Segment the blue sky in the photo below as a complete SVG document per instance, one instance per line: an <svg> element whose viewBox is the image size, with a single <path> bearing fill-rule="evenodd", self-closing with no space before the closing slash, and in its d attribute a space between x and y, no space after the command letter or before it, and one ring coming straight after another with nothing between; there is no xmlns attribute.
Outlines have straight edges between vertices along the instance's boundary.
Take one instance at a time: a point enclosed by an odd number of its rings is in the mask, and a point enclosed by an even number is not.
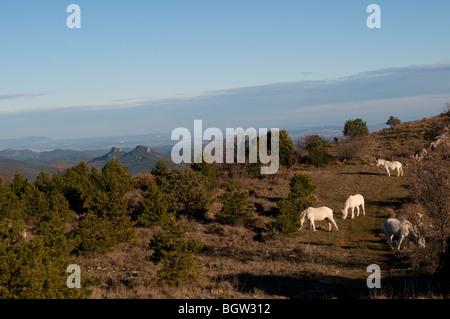
<svg viewBox="0 0 450 319"><path fill-rule="evenodd" d="M450 1L365 1L233 0L225 1L205 0L163 1L141 0L120 1L54 0L46 1L18 0L0 2L0 138L43 136L58 138L137 134L153 132L170 132L178 126L192 126L195 118L204 119L208 125L217 127L256 126L290 128L339 124L348 117L362 117L370 124L384 123L391 113L407 121L439 113L444 103L450 101L450 49L448 16ZM368 29L366 25L366 6L376 2L381 8L382 29ZM66 7L74 2L81 7L81 29L68 29Z"/></svg>

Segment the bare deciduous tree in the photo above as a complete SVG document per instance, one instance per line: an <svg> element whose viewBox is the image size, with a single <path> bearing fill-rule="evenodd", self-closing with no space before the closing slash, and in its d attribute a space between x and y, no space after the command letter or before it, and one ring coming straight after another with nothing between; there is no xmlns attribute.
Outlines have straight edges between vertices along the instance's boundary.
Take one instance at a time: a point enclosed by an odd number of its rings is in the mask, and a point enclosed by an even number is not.
<svg viewBox="0 0 450 319"><path fill-rule="evenodd" d="M450 213L449 196L450 192L449 175L449 166L448 161L443 160L438 157L435 157L430 160L424 162L419 170L410 190L412 199L423 207L425 215L424 217L428 219L442 248L442 252L446 252L446 241L449 235L450 229Z"/></svg>

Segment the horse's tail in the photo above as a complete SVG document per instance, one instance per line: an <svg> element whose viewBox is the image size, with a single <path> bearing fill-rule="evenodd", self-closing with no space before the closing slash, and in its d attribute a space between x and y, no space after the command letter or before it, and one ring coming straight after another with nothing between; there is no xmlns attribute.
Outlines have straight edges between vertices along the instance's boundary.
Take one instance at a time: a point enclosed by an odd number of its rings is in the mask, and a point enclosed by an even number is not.
<svg viewBox="0 0 450 319"><path fill-rule="evenodd" d="M365 201L363 196L361 196L362 206L363 214L365 217Z"/></svg>
<svg viewBox="0 0 450 319"><path fill-rule="evenodd" d="M306 217L307 209L305 209L300 215L300 224L301 228L304 222Z"/></svg>

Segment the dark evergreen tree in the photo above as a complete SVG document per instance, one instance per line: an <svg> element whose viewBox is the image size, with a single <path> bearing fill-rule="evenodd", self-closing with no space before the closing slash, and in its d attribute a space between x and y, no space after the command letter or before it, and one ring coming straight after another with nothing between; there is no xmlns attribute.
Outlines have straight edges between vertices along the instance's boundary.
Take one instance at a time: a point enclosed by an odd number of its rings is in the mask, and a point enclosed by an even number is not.
<svg viewBox="0 0 450 319"><path fill-rule="evenodd" d="M343 134L346 136L352 137L353 138L357 137L361 137L369 135L369 131L366 122L359 118L354 120L353 119L349 120L345 123L344 128Z"/></svg>
<svg viewBox="0 0 450 319"><path fill-rule="evenodd" d="M165 179L163 181L161 188L167 195L169 207L169 211L176 212L190 217L203 218L208 208L211 201L211 195L207 190L205 178L202 174L191 169L179 169L170 173L170 175Z"/></svg>
<svg viewBox="0 0 450 319"><path fill-rule="evenodd" d="M239 223L246 223L249 218L253 215L252 211L248 209L248 193L242 190L242 189L235 181L231 181L227 186L226 192L220 197L220 199L223 205L220 211L216 216L216 219L220 222L225 224L229 224L233 225Z"/></svg>
<svg viewBox="0 0 450 319"><path fill-rule="evenodd" d="M165 225L172 216L168 211L168 205L166 196L156 184L155 182L150 182L141 202L141 210L137 218L139 224L143 226L148 227L155 225Z"/></svg>
<svg viewBox="0 0 450 319"><path fill-rule="evenodd" d="M203 246L201 242L186 238L187 228L177 222L172 218L164 226L162 231L151 240L149 247L154 253L150 256L146 258L156 264L162 262L164 266L157 272L158 280L161 285L178 286L188 284L198 280L200 273L196 263L194 254L201 250Z"/></svg>
<svg viewBox="0 0 450 319"><path fill-rule="evenodd" d="M311 195L316 188L313 184L309 176L305 174L300 174L296 173L290 180L290 192L287 198L281 201L279 205L279 211L276 216L275 221L270 224L269 227L277 231L284 236L291 236L296 232L300 226L299 217L300 213L305 209L313 205Z"/></svg>

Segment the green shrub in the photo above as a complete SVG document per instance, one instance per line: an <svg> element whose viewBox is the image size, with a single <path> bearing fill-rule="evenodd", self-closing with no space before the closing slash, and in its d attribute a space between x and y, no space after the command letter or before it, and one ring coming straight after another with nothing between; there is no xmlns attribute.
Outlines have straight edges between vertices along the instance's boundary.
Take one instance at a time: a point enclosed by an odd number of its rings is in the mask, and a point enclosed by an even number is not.
<svg viewBox="0 0 450 319"><path fill-rule="evenodd" d="M239 223L246 223L249 218L254 214L248 208L248 193L241 190L243 189L237 185L236 182L232 181L227 186L226 192L220 197L220 199L223 205L220 211L216 216L216 219L220 222L224 224L229 224L233 225Z"/></svg>
<svg viewBox="0 0 450 319"><path fill-rule="evenodd" d="M269 228L277 231L284 236L290 236L296 233L299 227L300 227L299 218L300 213L305 209L312 206L313 202L311 196L316 187L312 185L310 177L305 174L296 174L290 179L290 192L287 198L280 202L278 209L278 213L275 218L275 221L269 224Z"/></svg>
<svg viewBox="0 0 450 319"><path fill-rule="evenodd" d="M14 176L13 181L11 186L12 190L19 198L24 191L26 184L27 186L28 181L21 173L17 172L16 172Z"/></svg>
<svg viewBox="0 0 450 319"><path fill-rule="evenodd" d="M295 233L299 229L300 225L299 214L296 203L292 200L288 199L283 199L280 203L278 207L278 212L276 216L275 221L269 224L269 228L275 230L284 236L290 236Z"/></svg>
<svg viewBox="0 0 450 319"><path fill-rule="evenodd" d="M86 216L82 220L79 225L78 233L76 239L78 253L82 255L97 254L101 255L111 251L117 241L113 232L112 222L99 216L92 212L88 212Z"/></svg>
<svg viewBox="0 0 450 319"><path fill-rule="evenodd" d="M310 198L309 196L313 193L316 188L316 186L312 184L311 178L306 174L301 174L295 173L293 177L290 180L290 192L288 197L296 200L300 203L310 203Z"/></svg>
<svg viewBox="0 0 450 319"><path fill-rule="evenodd" d="M258 159L257 163L250 163L246 164L245 171L246 175L250 177L262 177L261 170L262 164L258 157Z"/></svg>
<svg viewBox="0 0 450 319"><path fill-rule="evenodd" d="M85 203L89 202L90 195L93 190L94 186L91 178L91 174L88 167L85 162L82 162L77 165L68 169L63 176L63 189L64 195L69 202L70 208L74 210L78 213L81 213L85 207Z"/></svg>
<svg viewBox="0 0 450 319"><path fill-rule="evenodd" d="M329 146L327 142L323 140L320 136L314 135L313 136L309 136L305 138L305 148L308 154L307 153L306 161L317 167L319 167L327 165L333 160L333 156L327 151Z"/></svg>
<svg viewBox="0 0 450 319"><path fill-rule="evenodd" d="M181 214L191 218L203 218L211 202L211 195L207 190L205 178L201 173L190 169L178 169L170 173L168 177L163 180L161 188L167 195L169 207L169 211Z"/></svg>
<svg viewBox="0 0 450 319"><path fill-rule="evenodd" d="M210 193L216 185L217 183L217 169L215 163L207 163L202 156L202 162L200 163L193 163L191 166L192 170L196 171L202 174L205 178L205 182L206 190Z"/></svg>
<svg viewBox="0 0 450 319"><path fill-rule="evenodd" d="M148 227L155 225L159 225L163 226L169 221L167 220L171 218L172 214L168 213L168 205L166 196L156 184L155 182L150 182L141 202L141 209L137 218L138 222L141 226Z"/></svg>
<svg viewBox="0 0 450 319"><path fill-rule="evenodd" d="M396 117L395 117L391 115L388 120L385 124L391 126L389 127L393 127L401 124L401 120Z"/></svg>
<svg viewBox="0 0 450 319"><path fill-rule="evenodd" d="M279 161L280 165L284 165L285 166L288 164L289 158L295 151L295 146L291 138L287 132L286 130L282 130L280 131L279 132ZM271 142L271 131L269 131L267 135L268 150L272 149L271 148L270 146Z"/></svg>
<svg viewBox="0 0 450 319"><path fill-rule="evenodd" d="M135 231L133 227L135 223L131 219L131 212L128 211L128 203L126 199L122 197L117 198L99 190L93 198L92 204L86 216L81 220L77 236L78 252L85 255L90 253L103 254L112 250L117 243L130 241L135 238Z"/></svg>
<svg viewBox="0 0 450 319"><path fill-rule="evenodd" d="M162 182L162 180L168 176L170 172L168 168L166 163L162 161L158 161L156 166L151 171L151 175L155 176L158 184L160 186Z"/></svg>
<svg viewBox="0 0 450 319"><path fill-rule="evenodd" d="M360 137L369 135L369 131L366 122L359 118L354 120L349 120L345 123L344 130L343 132L345 136L356 137Z"/></svg>
<svg viewBox="0 0 450 319"><path fill-rule="evenodd" d="M112 195L113 196L123 196L127 191L131 189L133 184L131 176L127 167L121 165L119 161L114 159L107 162L103 168L101 173L96 179L97 188L99 188ZM96 176L92 174L94 177Z"/></svg>
<svg viewBox="0 0 450 319"><path fill-rule="evenodd" d="M0 221L0 299L48 299L83 298L87 293L86 289L83 285L81 289L69 289L66 284L68 274L66 271L68 265L77 263L76 260L70 257L70 251L72 247L63 234L53 234L53 236L34 236L34 238L25 240L22 236L22 233L25 228L24 222L20 220L7 220Z"/></svg>
<svg viewBox="0 0 450 319"><path fill-rule="evenodd" d="M21 219L25 217L24 203L20 199L12 189L11 187L0 187L0 221L4 218L13 219Z"/></svg>
<svg viewBox="0 0 450 319"><path fill-rule="evenodd" d="M157 272L159 284L166 286L179 286L191 283L195 281L199 278L200 274L198 267L195 260L194 254L201 250L203 246L201 242L195 240L187 239L186 236L187 228L170 218L170 221L164 225L163 230L151 240L149 247L154 253L146 259L156 264L162 262L164 266Z"/></svg>

